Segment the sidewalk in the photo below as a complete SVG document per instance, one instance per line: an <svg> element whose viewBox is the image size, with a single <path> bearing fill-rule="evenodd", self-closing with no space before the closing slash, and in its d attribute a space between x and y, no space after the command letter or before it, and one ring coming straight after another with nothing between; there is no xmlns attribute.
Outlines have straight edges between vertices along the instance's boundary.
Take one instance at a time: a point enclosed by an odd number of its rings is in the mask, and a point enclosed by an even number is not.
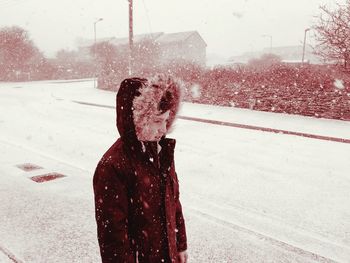
<svg viewBox="0 0 350 263"><path fill-rule="evenodd" d="M5 143L0 141L0 197L2 201L0 205L1 216L0 235L0 244L18 259L17 263L75 263L100 262L98 246L96 236L96 228L94 216L93 195L91 182L92 178L92 172L79 169L53 159ZM190 203L183 197L184 210L187 224L190 262L220 262L224 263L233 262L333 262L308 254L298 253L274 244L259 236L236 229L201 215L190 208ZM50 172L56 172L65 175L65 177L42 183L36 183L29 178ZM26 172L20 169L15 165L31 162L44 168ZM5 255L0 253L0 262ZM8 260L13 263L17 261Z"/></svg>
<svg viewBox="0 0 350 263"><path fill-rule="evenodd" d="M180 119L176 122L176 128L170 136L177 139L176 156L176 166L181 186L181 198L187 225L190 262L255 262L333 262L327 258L346 263L350 253L349 214L346 209L350 199L348 179L350 144L271 132L265 132L228 125L245 125L332 137L350 139L350 122L337 121L253 111L242 109L185 103L180 114L190 120ZM96 235L92 186L92 176L99 157L118 137L115 125L115 93L95 89L87 82L77 83L11 83L0 89L0 219L0 245L18 258L18 262L99 262L99 252ZM37 183L29 178L50 173L57 173L65 176L48 182ZM30 163L43 168L27 172L20 169L16 165ZM99 104L104 107L96 107L74 103L74 101ZM204 119L215 124L209 124L204 121L195 119Z"/></svg>

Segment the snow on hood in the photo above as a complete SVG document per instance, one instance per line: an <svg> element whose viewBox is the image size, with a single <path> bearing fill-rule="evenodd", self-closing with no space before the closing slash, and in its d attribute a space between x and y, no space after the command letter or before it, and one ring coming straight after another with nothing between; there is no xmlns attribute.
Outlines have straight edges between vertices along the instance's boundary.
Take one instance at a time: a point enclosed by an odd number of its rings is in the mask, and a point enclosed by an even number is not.
<svg viewBox="0 0 350 263"><path fill-rule="evenodd" d="M135 78L126 79L121 83L120 88L117 94L117 126L120 136L129 140L138 140L138 135L141 139L143 134L138 134L143 131L138 128L136 133L136 127L144 127L153 117L162 113L168 110L170 111L169 118L167 122L167 130L169 131L175 119L180 106L181 96L181 91L182 83L179 81L169 76L159 75L148 80L147 79Z"/></svg>

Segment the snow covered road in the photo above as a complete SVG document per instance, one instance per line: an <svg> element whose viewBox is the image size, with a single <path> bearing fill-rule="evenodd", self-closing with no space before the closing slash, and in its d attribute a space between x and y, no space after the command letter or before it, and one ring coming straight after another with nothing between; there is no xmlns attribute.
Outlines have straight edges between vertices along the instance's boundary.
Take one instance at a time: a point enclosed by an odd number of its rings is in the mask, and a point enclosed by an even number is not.
<svg viewBox="0 0 350 263"><path fill-rule="evenodd" d="M177 138L176 163L180 181L182 201L187 221L191 262L347 262L350 257L350 195L348 190L350 186L350 144L261 131L224 126L179 119L171 136ZM99 262L93 209L91 180L94 168L101 155L117 137L114 109L79 104L72 101L80 101L113 107L115 94L93 89L92 82L33 82L29 83L0 83L0 220L0 243L24 262ZM229 108L189 104L184 104L181 116L244 124L350 140L350 123ZM30 176L37 175L42 172L58 172L68 176L53 181L39 184L29 180ZM45 167L41 171L23 172L14 165L30 162Z"/></svg>

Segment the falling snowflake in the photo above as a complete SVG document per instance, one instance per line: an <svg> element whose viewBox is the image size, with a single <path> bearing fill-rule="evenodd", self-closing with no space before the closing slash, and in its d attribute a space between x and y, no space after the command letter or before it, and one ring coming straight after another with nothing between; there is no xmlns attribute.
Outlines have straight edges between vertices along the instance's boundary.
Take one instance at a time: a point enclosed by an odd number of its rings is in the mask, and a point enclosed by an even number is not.
<svg viewBox="0 0 350 263"><path fill-rule="evenodd" d="M142 230L143 235L146 237L148 236L148 233L144 230Z"/></svg>
<svg viewBox="0 0 350 263"><path fill-rule="evenodd" d="M150 208L149 207L149 204L145 201L143 201L143 204L146 209Z"/></svg>
<svg viewBox="0 0 350 263"><path fill-rule="evenodd" d="M145 152L146 151L145 144L144 146L143 142L141 142L142 146L142 151Z"/></svg>
<svg viewBox="0 0 350 263"><path fill-rule="evenodd" d="M335 79L334 83L332 84L336 87L334 88L340 89L344 89L345 88L344 85L343 81L339 79Z"/></svg>
<svg viewBox="0 0 350 263"><path fill-rule="evenodd" d="M193 98L199 98L201 94L200 90L200 86L197 84L196 84L192 86L191 89L191 93Z"/></svg>

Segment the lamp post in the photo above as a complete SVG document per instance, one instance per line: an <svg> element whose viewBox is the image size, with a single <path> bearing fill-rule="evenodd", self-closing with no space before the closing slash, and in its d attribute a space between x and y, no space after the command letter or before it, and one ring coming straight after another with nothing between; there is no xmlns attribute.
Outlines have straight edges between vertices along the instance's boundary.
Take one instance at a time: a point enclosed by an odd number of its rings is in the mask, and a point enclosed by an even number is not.
<svg viewBox="0 0 350 263"><path fill-rule="evenodd" d="M272 35L269 35L265 34L261 36L264 37L269 37L270 39L270 52L272 52Z"/></svg>
<svg viewBox="0 0 350 263"><path fill-rule="evenodd" d="M94 63L97 62L95 61L96 59L96 24L104 19L102 18L100 18L94 22L94 50L93 48L94 54ZM96 65L94 64L94 84L94 88L96 88Z"/></svg>
<svg viewBox="0 0 350 263"><path fill-rule="evenodd" d="M302 64L304 64L305 53L306 41L306 37L307 33L310 29L311 28L306 28L304 31L304 38L303 47L302 60Z"/></svg>

